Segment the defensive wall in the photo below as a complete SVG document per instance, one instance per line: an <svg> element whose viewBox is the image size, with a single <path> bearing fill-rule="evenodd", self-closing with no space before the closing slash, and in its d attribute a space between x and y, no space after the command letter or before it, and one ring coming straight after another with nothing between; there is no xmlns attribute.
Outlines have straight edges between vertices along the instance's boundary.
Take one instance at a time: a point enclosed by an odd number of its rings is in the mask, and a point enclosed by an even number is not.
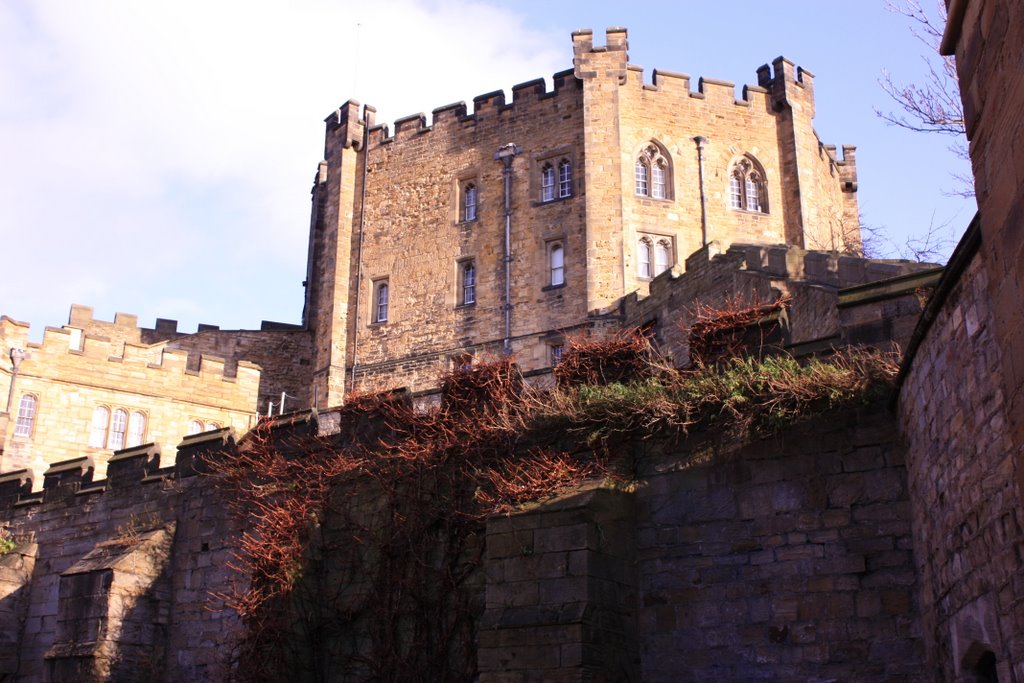
<svg viewBox="0 0 1024 683"><path fill-rule="evenodd" d="M94 446L94 414L98 406L144 416L144 429L139 441L174 444L189 432L191 421L246 431L253 422L261 370L247 361L236 362L233 373L226 372L224 359L206 354L190 365L187 351L170 349L165 341L152 344L129 342L128 337L141 332L123 316L112 327L121 332L120 337L99 336L74 327L45 328L42 343L29 342L29 325L0 317L0 341L5 349L16 348L27 351L15 376L9 356L0 361L0 390L6 398L13 378L15 383L2 456L2 470L30 468L36 471L36 482L50 463L86 455L93 457L101 474L112 450ZM19 406L25 395L34 397L34 414L28 434L14 434ZM103 443L108 442L113 427L109 421L99 427Z"/></svg>
<svg viewBox="0 0 1024 683"><path fill-rule="evenodd" d="M928 294L938 281L942 266L902 260L867 259L833 252L811 251L797 247L736 244L727 247L714 241L687 258L684 271L669 270L652 280L645 296L636 292L622 299L620 314L624 327L650 330L661 351L681 367L690 363L688 337L690 326L700 318L702 307L720 311L771 303L782 297L789 301L782 321L782 347L798 356L851 345L866 345L887 350L906 347Z"/></svg>
<svg viewBox="0 0 1024 683"><path fill-rule="evenodd" d="M258 400L254 409L266 414L270 401L278 408L281 392L287 393L287 410L307 408L314 404L310 394L311 376L311 334L302 326L263 320L260 330L222 330L218 325L200 324L195 332L179 332L177 320L157 318L153 328L139 327L137 315L117 312L113 322L95 319L92 307L73 303L66 328L79 328L85 334L109 338L113 343L154 344L166 341L166 348L188 352L188 368L198 370L203 356L224 359L226 376L235 376L239 361L248 361L261 369Z"/></svg>
<svg viewBox="0 0 1024 683"><path fill-rule="evenodd" d="M486 522L485 551L469 603L479 605L473 651L480 680L490 683L516 678L573 681L746 679L764 675L791 680L923 681L921 640L913 593L916 587L903 456L893 417L879 404L811 417L769 439L729 440L715 434L694 434L681 442L656 438L627 445L639 467L637 485L625 489L594 482ZM88 458L56 464L46 474L43 490L32 493L27 471L0 478L0 504L16 549L0 558L0 616L7 639L0 644L0 666L14 681L103 680L108 672L141 681L222 681L240 623L219 597L245 580L230 569L240 529L228 516L211 479L193 474L209 455L235 446L229 429L188 438L179 446L174 468L161 468L153 445L117 453L103 479L96 479ZM374 624L357 623L371 632L345 630L346 620L320 653L350 652L349 645L369 642ZM281 437L306 421L280 420ZM345 498L373 501L368 492L344 491ZM298 668L293 680L313 680L314 673ZM320 595L320 610L341 607ZM318 420L328 430L332 419L328 412ZM298 652L308 644L296 630Z"/></svg>
<svg viewBox="0 0 1024 683"><path fill-rule="evenodd" d="M226 429L187 438L171 456L172 466L161 467L159 448L151 444L119 452L110 461L104 478L97 477L92 458L83 457L51 466L40 491L33 492L30 471L0 474L0 493L6 537L16 540L18 547L0 558L0 676L12 681L225 681L231 644L240 625L237 616L214 594L227 592L241 578L230 567L241 529L225 512L225 505L209 479L194 475L206 452L233 446L233 433Z"/></svg>

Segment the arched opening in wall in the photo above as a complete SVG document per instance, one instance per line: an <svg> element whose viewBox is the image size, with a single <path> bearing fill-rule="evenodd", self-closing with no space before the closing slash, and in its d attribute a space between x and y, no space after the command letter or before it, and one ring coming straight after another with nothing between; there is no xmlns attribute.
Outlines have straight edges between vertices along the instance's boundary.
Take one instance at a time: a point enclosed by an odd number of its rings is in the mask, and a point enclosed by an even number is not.
<svg viewBox="0 0 1024 683"><path fill-rule="evenodd" d="M976 681L987 683L998 683L998 675L996 665L996 659L993 651L987 651L982 656L973 669Z"/></svg>
<svg viewBox="0 0 1024 683"><path fill-rule="evenodd" d="M968 675L965 679L979 683L999 683L997 660L994 652L989 645L980 643L974 641L962 659L962 666Z"/></svg>

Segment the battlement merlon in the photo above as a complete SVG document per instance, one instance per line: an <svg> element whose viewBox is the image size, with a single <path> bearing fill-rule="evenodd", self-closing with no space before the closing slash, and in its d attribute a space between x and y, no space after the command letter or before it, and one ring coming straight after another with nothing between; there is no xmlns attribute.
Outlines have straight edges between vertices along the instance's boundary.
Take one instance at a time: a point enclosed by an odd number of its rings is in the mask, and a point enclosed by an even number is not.
<svg viewBox="0 0 1024 683"><path fill-rule="evenodd" d="M376 109L368 105L362 108L362 118L360 114L361 103L351 98L325 118L326 129L325 142L325 158L331 159L331 147L339 145L345 149L353 148L357 151L362 150L365 127L374 127Z"/></svg>
<svg viewBox="0 0 1024 683"><path fill-rule="evenodd" d="M583 80L600 77L616 77L622 85L626 82L626 72L628 65L628 31L620 26L606 29L606 46L594 46L593 33L590 29L574 31L572 35L574 59L573 57L574 73L577 79Z"/></svg>
<svg viewBox="0 0 1024 683"><path fill-rule="evenodd" d="M813 119L815 115L814 90L814 74L799 66L782 56L773 59L771 68L766 63L757 69L758 85L770 91L773 103L777 108L786 105L806 112L809 117Z"/></svg>

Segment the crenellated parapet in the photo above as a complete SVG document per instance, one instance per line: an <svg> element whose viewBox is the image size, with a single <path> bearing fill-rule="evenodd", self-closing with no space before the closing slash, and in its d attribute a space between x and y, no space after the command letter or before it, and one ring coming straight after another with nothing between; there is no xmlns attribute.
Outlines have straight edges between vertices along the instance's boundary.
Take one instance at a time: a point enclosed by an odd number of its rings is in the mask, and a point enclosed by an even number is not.
<svg viewBox="0 0 1024 683"><path fill-rule="evenodd" d="M806 250L795 246L734 244L727 248L713 241L687 258L684 272L668 270L651 281L647 294L634 293L624 298L620 310L627 327L656 326L659 340L677 362L683 362L688 354L687 330L703 307L717 309L771 302L780 297L789 298L786 339L794 353L820 350L813 343L826 338L824 348L845 343L867 343L887 348L894 341L904 345L920 310L920 292L934 286L943 269L939 266L903 260L870 259L833 252Z"/></svg>
<svg viewBox="0 0 1024 683"><path fill-rule="evenodd" d="M553 88L549 90L544 79L539 78L512 86L512 100L508 103L504 90L497 90L474 96L471 111L464 100L433 108L429 119L423 111L396 119L390 127L383 123L370 125L369 136L371 149L384 144L400 143L433 131L443 132L447 135L458 135L460 131L472 129L482 122L498 117L532 117L538 107L551 108L563 100L570 101L578 97L578 84L572 70L555 73L552 77Z"/></svg>

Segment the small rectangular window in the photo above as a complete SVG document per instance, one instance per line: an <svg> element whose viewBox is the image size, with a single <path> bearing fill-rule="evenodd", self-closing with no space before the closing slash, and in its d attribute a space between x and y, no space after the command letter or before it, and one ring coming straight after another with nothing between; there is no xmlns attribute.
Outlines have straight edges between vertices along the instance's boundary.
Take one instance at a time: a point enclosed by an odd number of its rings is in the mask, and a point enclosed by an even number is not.
<svg viewBox="0 0 1024 683"><path fill-rule="evenodd" d="M477 275L474 261L470 260L466 260L459 263L459 305L467 306L475 304L476 300L476 295Z"/></svg>
<svg viewBox="0 0 1024 683"><path fill-rule="evenodd" d="M555 172L553 167L550 163L546 163L543 167L541 173L541 201L548 202L554 200L555 176Z"/></svg>
<svg viewBox="0 0 1024 683"><path fill-rule="evenodd" d="M553 344L549 346L550 352L550 363L552 367L558 365L561 361L564 350L564 344Z"/></svg>
<svg viewBox="0 0 1024 683"><path fill-rule="evenodd" d="M30 437L32 434L37 403L36 397L31 394L26 394L21 397L14 433L15 437Z"/></svg>
<svg viewBox="0 0 1024 683"><path fill-rule="evenodd" d="M388 321L389 313L389 305L390 293L388 280L384 279L373 282L373 298L372 323L383 323Z"/></svg>
<svg viewBox="0 0 1024 683"><path fill-rule="evenodd" d="M548 244L549 278L549 286L559 286L565 284L565 261L564 248L561 241L556 241Z"/></svg>
<svg viewBox="0 0 1024 683"><path fill-rule="evenodd" d="M463 223L477 220L478 200L478 192L476 184L470 180L460 185L460 219Z"/></svg>

